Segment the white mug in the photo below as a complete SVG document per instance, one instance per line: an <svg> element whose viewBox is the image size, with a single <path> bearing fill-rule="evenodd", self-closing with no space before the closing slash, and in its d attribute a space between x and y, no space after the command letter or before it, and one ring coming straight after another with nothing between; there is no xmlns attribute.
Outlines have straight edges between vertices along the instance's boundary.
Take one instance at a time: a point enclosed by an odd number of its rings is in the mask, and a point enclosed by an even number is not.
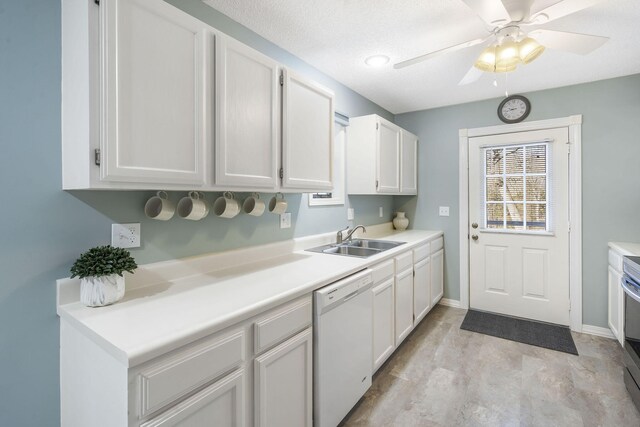
<svg viewBox="0 0 640 427"><path fill-rule="evenodd" d="M216 199L213 205L214 213L216 216L226 218L233 218L239 213L240 209L240 204L237 200L233 198L233 193L229 192L225 192L224 194Z"/></svg>
<svg viewBox="0 0 640 427"><path fill-rule="evenodd" d="M208 215L209 209L202 195L197 192L189 192L187 197L183 197L178 203L177 208L178 214L181 218L191 220L200 220Z"/></svg>
<svg viewBox="0 0 640 427"><path fill-rule="evenodd" d="M162 191L158 191L156 196L151 197L146 203L144 209L146 216L152 219L164 221L171 219L174 215L175 211L175 205L169 200L166 192Z"/></svg>
<svg viewBox="0 0 640 427"><path fill-rule="evenodd" d="M243 206L243 211L248 214L254 216L260 216L264 213L265 209L265 202L259 199L259 194L254 193L244 201Z"/></svg>
<svg viewBox="0 0 640 427"><path fill-rule="evenodd" d="M284 197L282 193L278 193L273 197L272 197L269 203L269 212L276 214L282 214L286 212L287 206L287 202Z"/></svg>

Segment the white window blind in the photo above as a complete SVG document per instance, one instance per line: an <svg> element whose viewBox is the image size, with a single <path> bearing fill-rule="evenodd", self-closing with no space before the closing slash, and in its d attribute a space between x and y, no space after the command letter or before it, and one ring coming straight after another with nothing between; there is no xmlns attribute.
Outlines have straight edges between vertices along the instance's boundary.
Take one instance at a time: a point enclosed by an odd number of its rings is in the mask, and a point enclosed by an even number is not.
<svg viewBox="0 0 640 427"><path fill-rule="evenodd" d="M552 207L550 190L551 186L550 142L536 142L526 144L503 146L483 147L482 165L483 177L481 181L481 223L483 229L496 231L547 232L552 231L551 216L550 211Z"/></svg>

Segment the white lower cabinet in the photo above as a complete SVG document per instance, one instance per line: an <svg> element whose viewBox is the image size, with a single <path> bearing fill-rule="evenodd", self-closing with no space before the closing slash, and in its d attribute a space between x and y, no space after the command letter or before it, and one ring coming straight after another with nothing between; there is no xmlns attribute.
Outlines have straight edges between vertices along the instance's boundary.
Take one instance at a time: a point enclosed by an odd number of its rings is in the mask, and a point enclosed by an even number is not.
<svg viewBox="0 0 640 427"><path fill-rule="evenodd" d="M612 267L608 266L608 325L616 339L622 344L624 339L623 327L624 321L624 293L620 285L621 281L622 275Z"/></svg>
<svg viewBox="0 0 640 427"><path fill-rule="evenodd" d="M244 370L240 369L232 373L158 416L142 424L141 427L236 427L245 426L244 414L245 410L244 388L245 374Z"/></svg>
<svg viewBox="0 0 640 427"><path fill-rule="evenodd" d="M373 373L385 362L395 349L395 322L394 277L392 276L373 288Z"/></svg>
<svg viewBox="0 0 640 427"><path fill-rule="evenodd" d="M396 348L409 334L413 328L413 270L410 268L395 276L396 293L395 308L395 329L396 333L395 338L395 342Z"/></svg>
<svg viewBox="0 0 640 427"><path fill-rule="evenodd" d="M255 359L254 364L255 427L312 427L312 377L312 328L310 327L304 331Z"/></svg>
<svg viewBox="0 0 640 427"><path fill-rule="evenodd" d="M431 291L431 305L434 306L438 303L443 296L444 278L444 249L441 249L431 255L431 275L430 279Z"/></svg>
<svg viewBox="0 0 640 427"><path fill-rule="evenodd" d="M430 280L430 258L428 257L414 264L414 282L413 286L414 298L414 324L416 325L424 318L431 308L431 302L430 293L431 289Z"/></svg>

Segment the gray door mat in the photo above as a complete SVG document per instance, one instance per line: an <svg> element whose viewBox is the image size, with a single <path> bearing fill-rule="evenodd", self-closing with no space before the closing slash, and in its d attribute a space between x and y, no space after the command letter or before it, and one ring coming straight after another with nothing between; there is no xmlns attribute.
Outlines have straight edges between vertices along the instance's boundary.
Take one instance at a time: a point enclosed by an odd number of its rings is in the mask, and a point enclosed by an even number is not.
<svg viewBox="0 0 640 427"><path fill-rule="evenodd" d="M473 310L468 310L460 328L471 331L553 350L578 355L576 347L568 327L517 318Z"/></svg>

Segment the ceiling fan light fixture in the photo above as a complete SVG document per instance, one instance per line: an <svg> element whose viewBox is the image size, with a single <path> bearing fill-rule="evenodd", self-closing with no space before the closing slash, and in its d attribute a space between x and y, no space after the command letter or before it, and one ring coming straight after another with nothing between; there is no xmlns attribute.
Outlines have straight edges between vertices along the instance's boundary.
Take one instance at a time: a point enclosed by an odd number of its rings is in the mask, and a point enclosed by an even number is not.
<svg viewBox="0 0 640 427"><path fill-rule="evenodd" d="M476 68L484 72L494 72L495 70L496 50L496 46L492 46L485 48L475 62L474 65Z"/></svg>
<svg viewBox="0 0 640 427"><path fill-rule="evenodd" d="M519 51L519 56L523 63L527 64L531 62L540 56L544 52L545 48L532 38L527 37L518 43Z"/></svg>
<svg viewBox="0 0 640 427"><path fill-rule="evenodd" d="M372 55L374 56L370 56L365 59L365 64L371 67L380 67L385 65L389 63L390 59L388 56L382 55Z"/></svg>

